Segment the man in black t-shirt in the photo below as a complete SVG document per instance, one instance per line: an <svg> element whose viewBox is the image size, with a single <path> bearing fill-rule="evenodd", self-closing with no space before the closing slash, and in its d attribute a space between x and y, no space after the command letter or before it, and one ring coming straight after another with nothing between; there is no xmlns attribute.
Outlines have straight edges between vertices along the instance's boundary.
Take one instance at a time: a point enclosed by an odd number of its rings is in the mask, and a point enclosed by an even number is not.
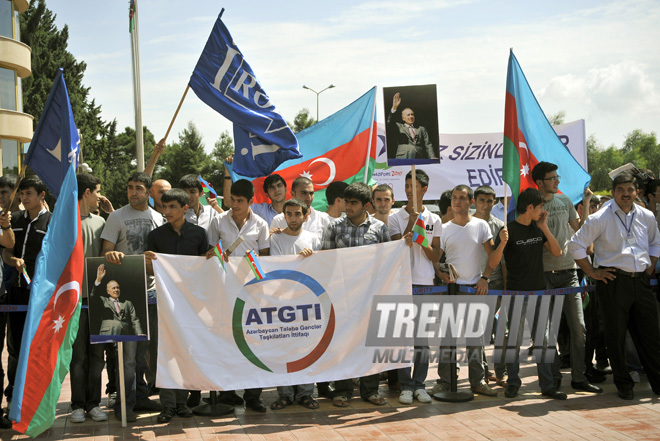
<svg viewBox="0 0 660 441"><path fill-rule="evenodd" d="M546 248L552 255L557 256L561 255L561 248L556 239L548 229L547 220L548 213L543 209L543 198L539 190L528 188L519 195L516 208L518 213L517 219L509 223L506 228L501 231L496 243L496 248L489 257L488 264L491 268L496 267L503 255L507 263L507 289L525 291L541 290L545 289L543 258L543 249ZM520 323L516 344L516 360L511 363L507 363L508 383L504 396L511 398L517 396L521 383L519 375L519 367L518 354L524 323ZM552 363L537 363L540 388L544 396L563 400L567 398L566 394L557 390L554 385L551 367ZM525 299L522 315L524 317L528 299ZM508 329L512 329L513 324L509 323Z"/></svg>

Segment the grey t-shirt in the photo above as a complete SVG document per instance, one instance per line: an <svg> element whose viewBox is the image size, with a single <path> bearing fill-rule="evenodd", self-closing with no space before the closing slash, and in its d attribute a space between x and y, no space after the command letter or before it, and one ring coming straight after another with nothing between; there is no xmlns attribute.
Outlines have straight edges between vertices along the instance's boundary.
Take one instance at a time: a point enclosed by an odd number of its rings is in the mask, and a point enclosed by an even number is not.
<svg viewBox="0 0 660 441"><path fill-rule="evenodd" d="M547 223L550 231L557 240L562 250L562 255L559 257L554 257L544 247L543 254L543 259L544 271L552 271L576 268L575 261L568 252L567 245L574 232L568 222L579 218L578 215L570 199L566 196L562 194L555 194L552 200L544 203L544 209L548 211L548 219Z"/></svg>
<svg viewBox="0 0 660 441"><path fill-rule="evenodd" d="M492 234L494 242L498 236L500 231L504 226L504 222L496 217L491 215L487 222ZM489 278L491 282L502 280L502 273L501 266L504 261L503 257L501 261L497 266L492 272ZM488 256L485 250L482 250L481 255L480 264L482 275L484 271L486 266Z"/></svg>
<svg viewBox="0 0 660 441"><path fill-rule="evenodd" d="M102 244L102 240L101 235L105 225L105 220L100 216L91 213L85 217L81 216L81 220L82 238L84 254L85 258L92 257L99 257L101 252ZM83 298L87 298L87 285L86 270L83 274L83 285L82 294Z"/></svg>
<svg viewBox="0 0 660 441"><path fill-rule="evenodd" d="M126 255L139 255L147 251L147 237L150 232L164 223L163 216L150 207L144 211L137 210L128 205L110 214L106 222L101 238L115 244L115 250L123 253ZM147 285L149 290L155 290L155 282L153 277L149 275Z"/></svg>

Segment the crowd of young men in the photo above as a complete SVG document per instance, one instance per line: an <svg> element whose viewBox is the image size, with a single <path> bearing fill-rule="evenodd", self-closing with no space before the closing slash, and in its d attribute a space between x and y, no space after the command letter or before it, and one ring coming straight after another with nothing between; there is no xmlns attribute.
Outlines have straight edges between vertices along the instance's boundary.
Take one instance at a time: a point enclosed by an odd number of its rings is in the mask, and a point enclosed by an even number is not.
<svg viewBox="0 0 660 441"><path fill-rule="evenodd" d="M394 193L388 185L332 183L327 189L328 212L313 209L314 183L304 176L293 180L287 201L287 182L276 173L266 178L262 187L272 202L254 205L254 185L246 180L225 183L225 212L215 199L205 197L196 175L183 175L174 189L166 180L152 181L148 174L135 172L126 180L129 204L117 210L101 195L101 181L87 173L78 174L79 200L85 257L104 257L108 263L119 264L126 255L145 255L147 267L149 299L157 298L152 263L160 253L215 257L212 248L220 239L226 248L240 236L244 240L231 252L225 251L224 259L253 249L259 256L297 254L306 257L321 250L359 246L403 239L411 246L412 288L443 284L472 286L480 296L492 289L539 290L580 286L577 267L597 283L597 291L588 318L598 336L597 323L603 322L604 345L620 398L633 399L633 381L626 363L625 342L628 330L655 394L660 394L660 329L658 325L657 301L649 285L660 251L660 235L653 212L634 205L638 182L627 174L618 175L613 183L613 199L598 209L588 188L578 212L569 199L558 192L558 166L541 161L531 173L539 189L527 189L517 198L517 218L507 224L491 214L497 200L494 189L484 186L475 191L463 184L445 192L439 202L441 216L430 212L422 203L431 182L423 169L405 176L406 206L394 210ZM30 294L24 273L30 278L51 216L44 202L45 186L37 177L23 179L17 187L22 210L7 206L17 181L9 177L0 177L0 223L4 265L3 286L7 285L7 304L28 304ZM200 403L200 391L160 390L160 404L149 398L155 391L158 340L156 304L149 304L149 341L123 343L126 420L135 421L137 411L160 411L158 422L168 422L174 417L192 417L191 407ZM71 364L71 422L84 422L87 415L96 422L108 420L101 406L101 378L104 364L108 366L108 388L116 416L121 419L116 350L111 344L90 344L87 310L83 308ZM568 331L562 352L570 353L571 388L596 393L603 390L591 383L605 380L604 372L593 366L594 351L601 365L591 326L587 329L580 292L564 296L563 313ZM503 387L505 397L517 397L521 385L518 360L495 360L494 375L490 375L483 344L468 347L470 389L487 397L499 394L492 384ZM432 402L425 385L429 358L416 357L411 367L390 373L401 389L399 401L404 404ZM26 313L1 314L3 334L7 323L8 383L5 395L10 403ZM276 411L297 402L310 409L318 408L313 384L278 387L278 399L269 406ZM538 364L539 385L543 396L564 400L558 357ZM328 396L336 407L346 407L354 392L354 379L337 379L332 387L326 383L318 383L319 395ZM267 411L259 389L247 389L241 399L234 390L219 393L219 402L235 405L243 404L259 413ZM379 375L369 375L359 380L360 398L376 405L386 404L379 392ZM449 390L452 364L440 362L432 394ZM411 241L413 227L420 216L425 224L428 246ZM440 260L452 265L459 275L456 279L438 269ZM648 202L655 202L660 182L647 187ZM100 207L108 214L107 220L97 214ZM548 341L533 343L547 348ZM507 320L507 311L502 312L500 320ZM507 337L520 341L521 334ZM0 427L9 425L3 416ZM83 289L83 305L88 303Z"/></svg>

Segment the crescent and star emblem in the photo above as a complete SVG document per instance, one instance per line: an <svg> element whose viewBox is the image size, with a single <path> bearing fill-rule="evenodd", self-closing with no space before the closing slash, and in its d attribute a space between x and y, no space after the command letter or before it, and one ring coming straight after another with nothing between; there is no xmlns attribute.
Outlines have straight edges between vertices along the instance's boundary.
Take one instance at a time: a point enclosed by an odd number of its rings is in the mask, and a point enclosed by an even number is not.
<svg viewBox="0 0 660 441"><path fill-rule="evenodd" d="M334 179L336 175L336 168L334 163L331 159L323 157L319 157L310 163L310 166L317 162L322 162L329 166L330 171L328 179L322 183L315 184L316 186L323 187L329 185ZM312 178L312 174L308 171L307 171L300 174L300 176L306 177L310 179Z"/></svg>
<svg viewBox="0 0 660 441"><path fill-rule="evenodd" d="M64 316L58 315L57 319L52 321L54 324L53 329L57 332L62 328L65 321L65 316L69 316L73 313L80 299L80 287L79 283L75 281L71 281L61 286L55 295L52 311L55 312L57 303L60 296L64 293L70 291L74 291L76 300L73 304L73 308Z"/></svg>

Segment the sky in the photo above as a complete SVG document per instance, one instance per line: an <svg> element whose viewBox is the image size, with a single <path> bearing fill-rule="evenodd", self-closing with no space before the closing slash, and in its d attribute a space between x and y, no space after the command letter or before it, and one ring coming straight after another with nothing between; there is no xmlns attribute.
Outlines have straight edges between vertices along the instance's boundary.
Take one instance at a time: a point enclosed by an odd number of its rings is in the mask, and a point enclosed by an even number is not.
<svg viewBox="0 0 660 441"><path fill-rule="evenodd" d="M621 146L627 134L635 129L658 133L660 122L660 26L660 3L656 0L623 1L449 0L412 2L337 0L332 2L272 1L219 2L208 0L138 0L143 124L159 139L163 137L221 8L226 7L222 20L278 111L290 122L304 106L316 115L316 94L302 88L303 84L319 91L332 84L336 86L319 95L321 120L347 105L374 86L378 86L377 120L384 121L382 87L437 83L439 128L442 133L487 133L503 131L506 74L509 49L513 50L546 116L565 110L565 121L586 119L586 135L594 135L601 146ZM69 52L88 65L83 80L107 120L117 119L119 127L134 126L130 39L128 28L128 1L46 0L47 7L57 15L56 26L69 25ZM224 130L232 131L232 124L189 91L167 142L173 142L191 120L201 133L208 152Z"/></svg>

